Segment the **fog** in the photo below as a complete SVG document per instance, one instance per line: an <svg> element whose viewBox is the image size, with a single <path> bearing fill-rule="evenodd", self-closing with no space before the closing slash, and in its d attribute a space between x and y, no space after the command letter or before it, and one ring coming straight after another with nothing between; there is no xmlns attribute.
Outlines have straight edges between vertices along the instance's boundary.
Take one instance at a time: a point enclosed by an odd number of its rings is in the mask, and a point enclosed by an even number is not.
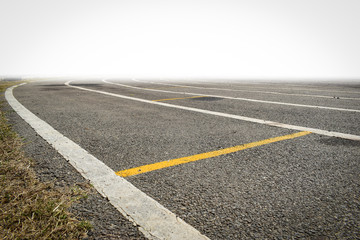
<svg viewBox="0 0 360 240"><path fill-rule="evenodd" d="M303 79L330 80L360 79L360 16L359 12L360 4L359 0L303 0L299 1L277 0L206 0L155 0L151 1L141 0L58 0L1 0L0 27L1 31L0 46L0 76L37 76L48 77L65 76L171 79L228 79L299 80Z"/></svg>

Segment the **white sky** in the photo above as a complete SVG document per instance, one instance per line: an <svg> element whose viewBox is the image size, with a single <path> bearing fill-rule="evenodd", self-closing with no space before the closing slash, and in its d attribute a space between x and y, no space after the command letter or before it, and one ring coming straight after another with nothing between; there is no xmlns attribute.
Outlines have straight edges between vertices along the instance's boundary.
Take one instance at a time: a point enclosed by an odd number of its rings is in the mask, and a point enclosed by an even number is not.
<svg viewBox="0 0 360 240"><path fill-rule="evenodd" d="M121 77L170 77L247 78L360 78L360 0L98 0L0 0L0 75L75 75L115 75Z"/></svg>

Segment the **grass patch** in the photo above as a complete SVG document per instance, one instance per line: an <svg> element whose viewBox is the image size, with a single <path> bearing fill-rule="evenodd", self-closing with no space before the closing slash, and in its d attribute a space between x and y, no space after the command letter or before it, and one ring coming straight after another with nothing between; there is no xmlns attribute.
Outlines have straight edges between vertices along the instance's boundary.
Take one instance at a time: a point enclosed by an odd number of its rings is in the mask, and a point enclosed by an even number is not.
<svg viewBox="0 0 360 240"><path fill-rule="evenodd" d="M0 193L0 239L77 239L85 237L88 231L91 227L90 223L86 221L80 221L71 216L68 210L72 203L86 196L86 191L77 186L69 188L55 188L53 183L43 183L38 180L32 167L33 163L30 159L26 158L22 149L22 141L12 129L7 120L1 104L0 106ZM0 89L1 95L7 87L20 83L18 82L6 82L0 81Z"/></svg>

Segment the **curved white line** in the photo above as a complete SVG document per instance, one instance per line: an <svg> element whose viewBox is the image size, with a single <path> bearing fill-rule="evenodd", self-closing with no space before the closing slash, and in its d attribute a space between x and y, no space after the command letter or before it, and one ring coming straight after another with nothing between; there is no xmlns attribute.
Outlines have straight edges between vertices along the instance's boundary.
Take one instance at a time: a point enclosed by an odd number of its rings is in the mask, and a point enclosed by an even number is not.
<svg viewBox="0 0 360 240"><path fill-rule="evenodd" d="M6 99L12 108L44 139L51 145L85 178L91 181L96 190L105 197L109 199L110 203L129 220L138 226L140 231L144 233L144 235L150 239L208 239L206 236L202 235L194 228L188 224L150 197L120 176L116 175L113 170L75 143L57 131L47 123L39 118L27 109L15 99L12 92L14 88L21 85L17 85L7 89L5 93Z"/></svg>
<svg viewBox="0 0 360 240"><path fill-rule="evenodd" d="M356 94L360 94L360 92L351 91L341 90L322 89L316 89L302 88L290 89L292 88L276 87L276 88L273 86L266 87L254 86L249 86L247 87L261 89L267 88L266 89L272 88L273 89L292 90L302 90L306 91L325 92L330 92L347 93ZM197 82L203 84L218 85L218 83L210 82ZM302 85L298 85L290 84L292 85L286 84L288 86L294 86L305 87ZM227 83L231 83L240 86L238 85L242 83L234 82L225 82ZM270 84L265 82L266 83L255 83L258 84Z"/></svg>
<svg viewBox="0 0 360 240"><path fill-rule="evenodd" d="M137 81L140 82L157 84L170 86L174 86L192 88L210 90L230 91L235 92L246 92L261 93L279 95L298 96L310 97L321 98L333 99L336 98L332 96L318 95L304 94L284 93L278 92L262 91L250 90L232 89L222 88L206 87L202 87L187 85L170 84L157 82L150 82L133 79L133 81ZM360 100L360 98L359 98L339 97L340 100Z"/></svg>
<svg viewBox="0 0 360 240"><path fill-rule="evenodd" d="M78 89L102 94L115 97L136 101L146 103L173 108L202 113L212 115L236 119L249 122L258 123L266 125L289 129L301 131L307 131L322 135L333 137L337 137L352 140L360 141L360 136L356 135L335 132L313 128L304 127L276 122L265 120L247 117L243 116L212 111L190 107L165 103L161 102L156 102L149 100L138 98L112 93L80 87L71 85L70 84L71 81L65 83L67 86Z"/></svg>
<svg viewBox="0 0 360 240"><path fill-rule="evenodd" d="M289 106L300 107L313 108L331 110L343 111L352 112L356 112L360 113L360 110L354 109L336 108L332 107L328 107L312 105L297 104L280 102L269 101L252 99L235 97L231 97L218 95L200 94L196 93L182 92L173 91L165 90L153 89L137 87L132 86L128 85L110 82L106 80L102 80L107 83L121 86L131 88L144 90L148 91L152 91L170 93L183 94L188 95L203 96L205 95L210 97L214 97L227 99L254 102L270 104L284 105Z"/></svg>

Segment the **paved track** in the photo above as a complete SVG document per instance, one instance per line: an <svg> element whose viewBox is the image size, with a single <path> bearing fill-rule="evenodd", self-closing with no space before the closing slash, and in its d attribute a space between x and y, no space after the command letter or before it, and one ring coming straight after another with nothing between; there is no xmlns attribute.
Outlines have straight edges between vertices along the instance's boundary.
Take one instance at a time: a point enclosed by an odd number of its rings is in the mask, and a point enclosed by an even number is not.
<svg viewBox="0 0 360 240"><path fill-rule="evenodd" d="M360 136L360 89L360 85L281 84L219 83L212 82L188 83L130 81L122 82L115 79L108 82L126 85L122 86L99 81L72 81L69 85L85 89L74 88L64 85L65 81L41 81L24 85L13 90L15 97L27 108L67 137L77 143L116 172L169 160L202 154L200 160L164 168L126 177L131 183L211 239L268 238L302 238L307 237L354 238L360 235L360 205L359 201L360 183L360 142L313 133L267 144L264 140L295 134L299 131L175 108L111 96L85 90L88 89L193 108L242 116L310 128ZM265 143L258 146L209 158L207 153L255 142ZM226 98L227 97L253 99L265 101L326 107L334 108L330 109L278 104ZM351 111L335 110L335 108L355 110Z"/></svg>

